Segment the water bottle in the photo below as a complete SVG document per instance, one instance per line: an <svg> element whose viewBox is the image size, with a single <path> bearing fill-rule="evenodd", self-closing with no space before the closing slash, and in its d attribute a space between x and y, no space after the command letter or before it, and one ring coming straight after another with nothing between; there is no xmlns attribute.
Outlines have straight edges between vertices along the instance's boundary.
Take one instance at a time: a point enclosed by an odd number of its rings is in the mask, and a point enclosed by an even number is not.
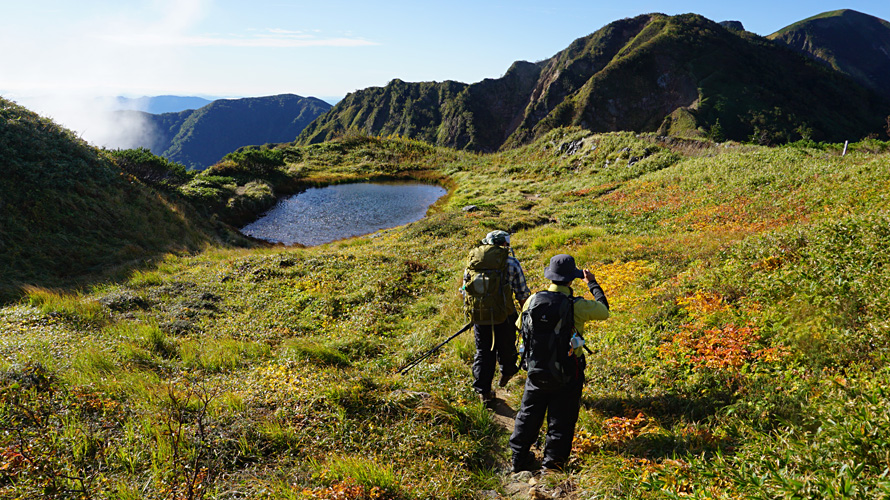
<svg viewBox="0 0 890 500"><path fill-rule="evenodd" d="M585 340L578 333L574 333L570 340L571 347L574 352L574 356L581 356L583 353L583 347L585 344Z"/></svg>
<svg viewBox="0 0 890 500"><path fill-rule="evenodd" d="M523 342L519 344L519 349L518 353L520 362L519 367L523 370L527 370L527 360L525 356L525 343Z"/></svg>

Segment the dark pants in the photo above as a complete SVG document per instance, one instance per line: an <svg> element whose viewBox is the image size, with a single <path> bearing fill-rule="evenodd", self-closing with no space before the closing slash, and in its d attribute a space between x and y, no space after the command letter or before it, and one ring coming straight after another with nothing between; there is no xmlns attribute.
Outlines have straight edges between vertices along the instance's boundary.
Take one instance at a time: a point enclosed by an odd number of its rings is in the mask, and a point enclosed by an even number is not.
<svg viewBox="0 0 890 500"><path fill-rule="evenodd" d="M474 378L473 388L478 393L486 393L491 391L495 370L495 361L500 367L501 373L514 374L518 371L517 363L518 355L516 348L516 329L515 322L518 315L511 315L505 322L495 325L474 325L474 329L476 349L472 367Z"/></svg>
<svg viewBox="0 0 890 500"><path fill-rule="evenodd" d="M516 416L514 429L509 442L513 455L513 465L530 463L532 459L530 448L536 442L546 414L547 422L547 430L542 464L544 467L561 469L566 465L571 451L575 427L578 419L583 383L583 376L565 384L558 384L545 379L535 381L530 375L527 379L520 409Z"/></svg>

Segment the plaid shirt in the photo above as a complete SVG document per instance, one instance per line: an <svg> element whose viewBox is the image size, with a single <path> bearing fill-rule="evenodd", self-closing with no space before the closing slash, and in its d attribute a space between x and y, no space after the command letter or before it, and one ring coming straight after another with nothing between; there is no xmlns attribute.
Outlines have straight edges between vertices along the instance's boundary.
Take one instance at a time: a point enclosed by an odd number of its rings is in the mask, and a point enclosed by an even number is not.
<svg viewBox="0 0 890 500"><path fill-rule="evenodd" d="M507 261L507 275L508 281L514 293L516 299L521 305L531 294L531 293L527 285L524 273L518 260L512 256L508 256Z"/></svg>

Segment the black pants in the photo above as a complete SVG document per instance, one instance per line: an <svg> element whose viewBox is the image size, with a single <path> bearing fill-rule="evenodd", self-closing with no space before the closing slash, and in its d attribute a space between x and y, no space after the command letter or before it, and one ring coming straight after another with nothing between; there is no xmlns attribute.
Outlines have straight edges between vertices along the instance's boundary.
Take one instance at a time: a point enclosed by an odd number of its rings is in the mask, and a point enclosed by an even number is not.
<svg viewBox="0 0 890 500"><path fill-rule="evenodd" d="M519 315L511 315L505 322L495 325L474 325L476 351L472 367L474 378L473 388L478 393L486 393L491 391L495 370L495 361L499 365L502 373L515 374L518 370L517 364L518 356L516 348L516 331L515 321Z"/></svg>
<svg viewBox="0 0 890 500"><path fill-rule="evenodd" d="M547 430L542 465L548 468L563 468L567 463L571 450L575 427L578 419L583 383L583 376L564 384L558 384L546 379L532 380L536 377L528 376L520 408L516 416L514 429L509 442L513 455L513 465L529 462L532 457L530 451L532 445L536 442L546 414L547 422Z"/></svg>

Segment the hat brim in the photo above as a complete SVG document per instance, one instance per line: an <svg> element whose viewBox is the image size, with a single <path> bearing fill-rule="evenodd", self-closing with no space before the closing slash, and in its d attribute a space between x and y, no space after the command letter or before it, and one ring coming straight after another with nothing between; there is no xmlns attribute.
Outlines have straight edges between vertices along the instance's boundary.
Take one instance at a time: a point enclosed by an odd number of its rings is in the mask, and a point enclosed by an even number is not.
<svg viewBox="0 0 890 500"><path fill-rule="evenodd" d="M565 275L560 273L555 272L548 267L544 273L545 278L552 281L571 281L577 278L583 278L584 275L582 270L575 268L573 273L569 275Z"/></svg>

